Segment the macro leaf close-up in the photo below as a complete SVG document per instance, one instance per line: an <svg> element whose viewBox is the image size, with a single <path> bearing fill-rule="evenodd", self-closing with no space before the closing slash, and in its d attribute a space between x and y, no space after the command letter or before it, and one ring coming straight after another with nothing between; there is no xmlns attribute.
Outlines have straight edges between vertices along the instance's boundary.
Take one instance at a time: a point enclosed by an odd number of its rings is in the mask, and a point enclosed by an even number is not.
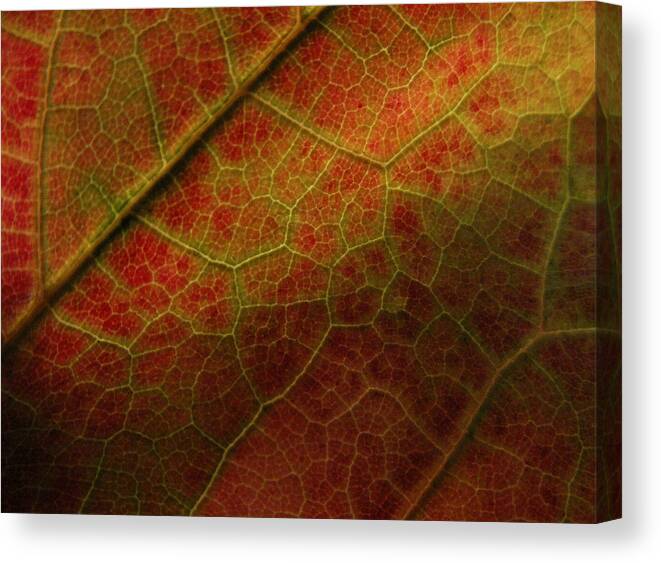
<svg viewBox="0 0 661 563"><path fill-rule="evenodd" d="M32 11L2 13L2 512L557 522L596 523L621 516L621 8L593 2L365 6Z"/></svg>

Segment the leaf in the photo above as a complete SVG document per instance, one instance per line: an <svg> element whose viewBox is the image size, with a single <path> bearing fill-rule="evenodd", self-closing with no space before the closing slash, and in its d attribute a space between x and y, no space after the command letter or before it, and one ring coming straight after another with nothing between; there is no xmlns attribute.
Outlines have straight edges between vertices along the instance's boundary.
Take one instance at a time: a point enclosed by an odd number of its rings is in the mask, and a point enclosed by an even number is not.
<svg viewBox="0 0 661 563"><path fill-rule="evenodd" d="M595 522L620 515L619 409L620 319L620 18L617 8L591 3L574 3L48 12L5 13L2 20L3 334L3 511Z"/></svg>

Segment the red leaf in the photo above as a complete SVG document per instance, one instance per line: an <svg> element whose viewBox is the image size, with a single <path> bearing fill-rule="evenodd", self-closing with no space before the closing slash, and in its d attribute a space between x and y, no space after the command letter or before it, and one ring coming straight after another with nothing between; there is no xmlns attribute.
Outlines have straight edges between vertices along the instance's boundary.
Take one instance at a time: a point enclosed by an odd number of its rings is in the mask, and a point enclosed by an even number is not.
<svg viewBox="0 0 661 563"><path fill-rule="evenodd" d="M2 248L3 384L2 476L3 511L597 522L620 516L620 13L615 7L590 3L525 4L14 12L2 17Z"/></svg>

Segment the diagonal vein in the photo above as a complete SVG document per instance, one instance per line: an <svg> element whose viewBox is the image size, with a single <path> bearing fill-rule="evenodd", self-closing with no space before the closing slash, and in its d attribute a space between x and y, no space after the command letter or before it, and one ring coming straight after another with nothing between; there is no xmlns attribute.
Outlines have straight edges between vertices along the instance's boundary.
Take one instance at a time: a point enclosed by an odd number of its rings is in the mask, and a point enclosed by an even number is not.
<svg viewBox="0 0 661 563"><path fill-rule="evenodd" d="M471 418L463 433L446 456L440 460L439 464L433 472L427 484L413 501L402 519L419 519L418 514L439 482L446 474L446 470L451 467L462 449L462 445L472 436L485 409L490 403L495 392L506 373L514 365L544 339L555 336L590 334L604 331L595 327L593 328L583 328L552 331L540 331L535 334L522 346L502 362L496 370L480 404Z"/></svg>
<svg viewBox="0 0 661 563"><path fill-rule="evenodd" d="M266 75L274 63L305 31L312 22L316 20L327 6L316 7L303 19L300 12L297 23L277 44L263 61L217 110L208 117L182 145L177 153L159 169L157 173L130 199L93 242L66 267L48 287L44 287L40 296L6 335L2 344L3 350L12 347L40 316L47 308L51 301L57 298L102 246L122 224L125 219L151 194L154 189L173 169L230 110L233 106L243 98L260 78Z"/></svg>

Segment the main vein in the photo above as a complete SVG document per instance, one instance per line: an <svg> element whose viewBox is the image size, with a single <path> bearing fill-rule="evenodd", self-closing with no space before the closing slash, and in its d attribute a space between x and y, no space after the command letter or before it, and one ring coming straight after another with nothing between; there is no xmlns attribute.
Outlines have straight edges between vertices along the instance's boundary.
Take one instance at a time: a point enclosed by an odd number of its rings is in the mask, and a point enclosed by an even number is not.
<svg viewBox="0 0 661 563"><path fill-rule="evenodd" d="M304 18L299 12L298 22L277 44L259 66L254 69L246 79L228 98L221 106L202 123L177 152L124 206L93 242L68 265L42 292L16 324L8 331L2 344L3 350L12 347L40 316L46 309L50 302L58 296L87 264L100 248L122 224L125 219L151 194L154 189L173 169L228 112L240 100L248 93L251 88L261 77L265 76L278 57L288 49L320 15L328 7L320 5Z"/></svg>

